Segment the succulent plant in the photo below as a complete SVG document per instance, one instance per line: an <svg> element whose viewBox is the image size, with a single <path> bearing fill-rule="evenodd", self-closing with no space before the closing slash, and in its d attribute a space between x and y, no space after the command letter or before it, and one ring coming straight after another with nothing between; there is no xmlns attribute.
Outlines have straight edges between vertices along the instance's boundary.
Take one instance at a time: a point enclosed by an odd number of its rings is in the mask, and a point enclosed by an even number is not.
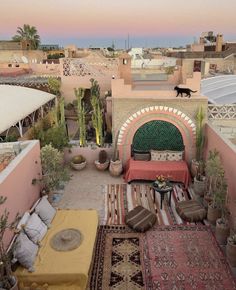
<svg viewBox="0 0 236 290"><path fill-rule="evenodd" d="M77 155L72 158L72 163L76 164L80 164L84 162L85 162L85 158L81 155Z"/></svg>

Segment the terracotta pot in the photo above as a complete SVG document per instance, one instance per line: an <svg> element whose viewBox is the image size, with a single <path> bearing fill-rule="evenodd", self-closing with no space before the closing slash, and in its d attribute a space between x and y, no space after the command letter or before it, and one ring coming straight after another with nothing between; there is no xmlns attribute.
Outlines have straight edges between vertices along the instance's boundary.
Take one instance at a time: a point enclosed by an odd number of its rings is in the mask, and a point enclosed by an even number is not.
<svg viewBox="0 0 236 290"><path fill-rule="evenodd" d="M232 267L236 267L236 244L233 244L228 240L226 247L226 254L229 262Z"/></svg>
<svg viewBox="0 0 236 290"><path fill-rule="evenodd" d="M207 219L210 223L215 224L216 224L216 220L221 217L221 210L218 208L213 208L211 204L208 205Z"/></svg>
<svg viewBox="0 0 236 290"><path fill-rule="evenodd" d="M103 171L107 169L109 165L109 160L105 160L107 161L105 163L101 163L97 160L96 159L94 163L97 169Z"/></svg>
<svg viewBox="0 0 236 290"><path fill-rule="evenodd" d="M120 160L112 161L111 159L109 169L111 175L114 176L119 176L121 174L123 169L122 165L122 161Z"/></svg>
<svg viewBox="0 0 236 290"><path fill-rule="evenodd" d="M217 240L220 245L226 245L227 243L227 239L230 234L230 230L228 222L223 223L219 222L223 219L217 219L216 224L215 235Z"/></svg>
<svg viewBox="0 0 236 290"><path fill-rule="evenodd" d="M81 169L85 168L86 164L86 160L85 162L79 163L77 164L72 162L70 163L72 168L76 170L83 170Z"/></svg>
<svg viewBox="0 0 236 290"><path fill-rule="evenodd" d="M194 182L193 187L195 194L198 194L200 196L204 196L204 195L206 191L206 179L204 176L204 180L197 180L195 176L194 178Z"/></svg>

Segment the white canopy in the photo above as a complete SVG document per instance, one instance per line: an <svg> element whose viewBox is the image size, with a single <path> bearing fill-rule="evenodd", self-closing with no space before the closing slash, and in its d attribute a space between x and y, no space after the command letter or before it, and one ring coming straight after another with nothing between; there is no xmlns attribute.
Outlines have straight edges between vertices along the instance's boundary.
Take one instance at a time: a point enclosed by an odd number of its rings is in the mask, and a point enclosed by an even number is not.
<svg viewBox="0 0 236 290"><path fill-rule="evenodd" d="M55 95L49 93L34 89L18 86L4 85L0 85L0 133L4 132L4 131L13 126L18 122L23 119L46 103L55 98Z"/></svg>
<svg viewBox="0 0 236 290"><path fill-rule="evenodd" d="M201 82L201 94L207 96L209 101L210 102L214 104L231 104L236 103L236 75L220 75L222 76L210 77L212 78L203 79Z"/></svg>

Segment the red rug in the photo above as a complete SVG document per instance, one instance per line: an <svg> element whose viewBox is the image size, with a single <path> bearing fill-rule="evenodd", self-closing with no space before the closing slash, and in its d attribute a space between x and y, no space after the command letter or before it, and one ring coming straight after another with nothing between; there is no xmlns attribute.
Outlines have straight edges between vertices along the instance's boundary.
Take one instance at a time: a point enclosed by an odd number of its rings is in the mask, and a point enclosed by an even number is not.
<svg viewBox="0 0 236 290"><path fill-rule="evenodd" d="M154 204L153 197L153 191L150 184L143 184L112 184L104 186L105 196L105 211L103 215L103 219L101 223L109 225L121 225L125 224L125 216L127 212L131 210L138 205L142 205L144 207L148 209L157 215L157 223L160 225L168 225L181 224L184 222L177 213L175 207L176 209L176 203L179 201L191 199L191 197L187 191L179 184L175 184L171 200L171 207L169 207L168 202L164 201L162 210L160 207L160 195L156 192L156 200Z"/></svg>
<svg viewBox="0 0 236 290"><path fill-rule="evenodd" d="M144 242L144 250L146 275L146 285L147 289L173 290L190 290L194 289L203 290L229 290L236 289L234 280L228 264L211 231L208 227L195 225L196 226L178 225L180 226L157 227L146 232Z"/></svg>

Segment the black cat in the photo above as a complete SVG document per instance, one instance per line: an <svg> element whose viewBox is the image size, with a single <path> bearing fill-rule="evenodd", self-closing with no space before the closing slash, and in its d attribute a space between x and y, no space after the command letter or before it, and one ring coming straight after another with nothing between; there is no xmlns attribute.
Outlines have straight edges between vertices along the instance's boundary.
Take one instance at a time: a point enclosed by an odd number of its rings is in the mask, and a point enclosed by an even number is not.
<svg viewBox="0 0 236 290"><path fill-rule="evenodd" d="M191 92L194 93L198 91L194 91L188 88L181 88L177 86L175 86L174 90L178 91L177 92L177 93L176 97L178 97L179 93L180 94L182 98L184 93L185 94L187 95L185 96L190 98L191 96Z"/></svg>

